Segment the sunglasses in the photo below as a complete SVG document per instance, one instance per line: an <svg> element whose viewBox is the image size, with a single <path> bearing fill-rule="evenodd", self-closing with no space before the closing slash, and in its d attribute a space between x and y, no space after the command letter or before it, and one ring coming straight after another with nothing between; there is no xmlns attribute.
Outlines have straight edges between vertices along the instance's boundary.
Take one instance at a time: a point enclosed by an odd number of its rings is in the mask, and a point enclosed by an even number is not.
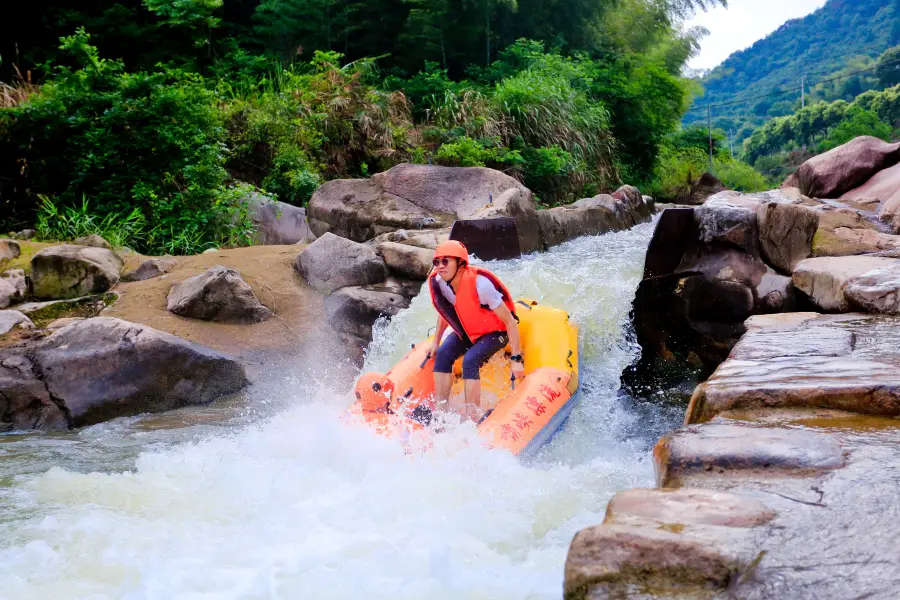
<svg viewBox="0 0 900 600"><path fill-rule="evenodd" d="M445 268L449 264L451 259L446 257L442 257L444 258L437 258L433 259L432 263L434 267L441 265L445 266Z"/></svg>

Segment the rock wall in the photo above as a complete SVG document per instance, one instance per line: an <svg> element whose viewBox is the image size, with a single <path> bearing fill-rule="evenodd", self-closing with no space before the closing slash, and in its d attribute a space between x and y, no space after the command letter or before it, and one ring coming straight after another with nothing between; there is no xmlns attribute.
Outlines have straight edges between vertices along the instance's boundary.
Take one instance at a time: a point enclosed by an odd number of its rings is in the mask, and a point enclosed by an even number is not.
<svg viewBox="0 0 900 600"><path fill-rule="evenodd" d="M709 380L697 387L686 414L684 427L662 438L653 450L658 489L620 491L610 503L604 523L577 533L571 544L565 570L565 599L636 597L645 598L809 598L892 597L900 582L900 574L889 556L897 549L900 526L893 517L900 460L900 429L895 418L900 416L900 353L895 342L900 326L899 318L865 314L794 313L751 317L746 324L748 331Z"/></svg>

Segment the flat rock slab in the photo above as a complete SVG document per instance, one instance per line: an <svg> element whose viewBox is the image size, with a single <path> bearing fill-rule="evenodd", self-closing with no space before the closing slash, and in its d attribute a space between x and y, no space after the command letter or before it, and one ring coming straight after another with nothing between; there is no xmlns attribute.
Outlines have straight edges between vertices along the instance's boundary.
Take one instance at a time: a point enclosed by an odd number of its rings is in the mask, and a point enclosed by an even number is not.
<svg viewBox="0 0 900 600"><path fill-rule="evenodd" d="M677 487L693 476L713 473L719 476L750 471L763 476L776 476L812 474L823 470L839 468L845 464L845 454L837 438L827 433L789 428L757 427L716 422L691 426L674 432L660 439L654 450L658 486L663 487Z"/></svg>
<svg viewBox="0 0 900 600"><path fill-rule="evenodd" d="M679 489L633 489L617 493L607 506L605 523L613 523L632 518L650 519L661 523L707 525L744 528L757 526L771 521L775 516L775 512L759 499L746 495L699 488L683 488Z"/></svg>
<svg viewBox="0 0 900 600"><path fill-rule="evenodd" d="M864 274L850 279L844 289L845 297L853 304L868 312L895 315L900 314L900 259L893 264L875 269Z"/></svg>
<svg viewBox="0 0 900 600"><path fill-rule="evenodd" d="M795 287L805 293L815 305L827 312L847 312L852 308L843 290L852 279L879 268L891 267L900 263L897 259L865 256L854 256L852 257L822 257L803 260L796 267L793 273L793 283Z"/></svg>
<svg viewBox="0 0 900 600"><path fill-rule="evenodd" d="M784 357L796 357L813 356L826 357L849 356L853 350L854 335L850 330L825 327L806 327L802 336L786 335L783 330L773 330L759 329L746 333L740 342L731 352L730 358L741 361L759 361Z"/></svg>

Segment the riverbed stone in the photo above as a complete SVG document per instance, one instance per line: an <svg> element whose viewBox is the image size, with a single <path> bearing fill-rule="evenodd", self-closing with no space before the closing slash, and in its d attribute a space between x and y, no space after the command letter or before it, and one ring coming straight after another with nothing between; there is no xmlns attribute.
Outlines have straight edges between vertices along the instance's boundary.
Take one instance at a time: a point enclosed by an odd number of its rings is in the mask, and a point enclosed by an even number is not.
<svg viewBox="0 0 900 600"><path fill-rule="evenodd" d="M326 232L299 254L295 262L295 267L308 283L321 293L329 294L340 288L351 286L371 285L384 281L388 274L385 262L369 246Z"/></svg>
<svg viewBox="0 0 900 600"><path fill-rule="evenodd" d="M200 274L189 278L171 288L167 300L167 310L180 316L216 322L249 324L263 322L273 317L274 313L260 302L250 286L243 279L238 271L222 266L215 266Z"/></svg>
<svg viewBox="0 0 900 600"><path fill-rule="evenodd" d="M21 252L21 248L19 242L9 239L0 239L0 262L16 258L20 256Z"/></svg>
<svg viewBox="0 0 900 600"><path fill-rule="evenodd" d="M721 422L715 422L687 427L664 436L657 444L654 450L658 487L677 487L694 477L712 475L718 477L750 472L759 477L780 476L798 476L841 467L845 464L844 452L837 438L829 433L787 428L751 426Z"/></svg>
<svg viewBox="0 0 900 600"><path fill-rule="evenodd" d="M72 426L79 427L123 416L174 409L182 406L204 404L245 387L247 381L243 366L231 357L146 326L106 317L98 317L73 323L60 329L38 344L32 352L35 371L46 386L51 398L66 410Z"/></svg>
<svg viewBox="0 0 900 600"><path fill-rule="evenodd" d="M884 267L890 267L900 262L896 259L868 256L852 256L850 257L822 257L803 260L795 268L792 279L795 287L805 293L816 306L827 312L846 312L850 310L850 304L843 290L852 279L873 270Z"/></svg>
<svg viewBox="0 0 900 600"><path fill-rule="evenodd" d="M399 290L381 285L377 286L356 286L342 288L325 298L325 307L330 325L336 330L368 341L372 340L372 326L379 317L391 317L409 306L409 298L401 294Z"/></svg>
<svg viewBox="0 0 900 600"><path fill-rule="evenodd" d="M28 316L17 310L0 310L0 335L5 334L12 330L13 327L19 327L23 329L30 329L34 328L34 324Z"/></svg>
<svg viewBox="0 0 900 600"><path fill-rule="evenodd" d="M690 538L660 527L607 524L583 529L576 534L571 543L565 565L564 578L564 600L583 600L605 598L632 597L627 588L629 584L652 589L660 597L677 597L685 593L697 593L724 588L732 577L743 565L739 557L718 547L710 541Z"/></svg>
<svg viewBox="0 0 900 600"><path fill-rule="evenodd" d="M381 256L389 269L398 275L422 280L426 279L432 267L433 251L428 249L394 242L381 242L376 247L376 253Z"/></svg>
<svg viewBox="0 0 900 600"><path fill-rule="evenodd" d="M812 241L811 257L846 256L864 254L880 250L882 245L886 248L892 247L890 234L881 231L874 218L868 218L859 211L845 207L836 208L826 205L821 205L815 208L819 218L819 223Z"/></svg>
<svg viewBox="0 0 900 600"><path fill-rule="evenodd" d="M0 350L0 427L16 430L42 429L49 430L63 430L68 428L68 420L63 409L54 402L45 385L36 373L31 359L23 352L16 350Z"/></svg>
<svg viewBox="0 0 900 600"><path fill-rule="evenodd" d="M845 297L854 305L859 307L868 312L896 315L900 314L900 260L895 260L891 265L880 267L850 279L845 287Z"/></svg>
<svg viewBox="0 0 900 600"><path fill-rule="evenodd" d="M609 195L599 195L594 197L583 199L571 204L538 211L541 235L545 247L552 247L581 236L596 235L626 228L623 215L627 212L623 204Z"/></svg>
<svg viewBox="0 0 900 600"><path fill-rule="evenodd" d="M154 258L150 258L140 264L137 269L122 278L126 281L142 281L153 278L158 277L167 273L177 265L176 259Z"/></svg>
<svg viewBox="0 0 900 600"><path fill-rule="evenodd" d="M107 291L118 282L123 264L122 259L114 252L104 248L70 245L61 245L43 249L34 255L31 262L31 268L33 284L33 295L39 299L46 300L74 298Z"/></svg>
<svg viewBox="0 0 900 600"><path fill-rule="evenodd" d="M717 242L732 246L753 253L758 253L757 214L755 208L733 201L734 197L724 197L720 195L716 195L705 203L694 210L694 215L698 225L700 241L705 244Z"/></svg>
<svg viewBox="0 0 900 600"><path fill-rule="evenodd" d="M709 525L744 528L757 526L771 521L775 516L775 512L759 499L745 495L722 491L699 488L683 488L679 489L632 489L618 492L609 503L607 507L605 523L627 522L631 518L651 519L660 523Z"/></svg>
<svg viewBox="0 0 900 600"><path fill-rule="evenodd" d="M881 315L847 314L806 316L787 323L770 323L768 327L752 327L736 345L728 359L694 392L685 419L686 424L705 422L726 411L771 408L811 408L834 409L879 416L900 416L900 352L895 341L900 319Z"/></svg>
<svg viewBox="0 0 900 600"><path fill-rule="evenodd" d="M812 241L818 226L819 218L817 213L809 207L800 204L778 203L766 203L760 205L757 211L760 245L763 256L768 263L783 273L791 274L797 263L809 256L812 251Z"/></svg>

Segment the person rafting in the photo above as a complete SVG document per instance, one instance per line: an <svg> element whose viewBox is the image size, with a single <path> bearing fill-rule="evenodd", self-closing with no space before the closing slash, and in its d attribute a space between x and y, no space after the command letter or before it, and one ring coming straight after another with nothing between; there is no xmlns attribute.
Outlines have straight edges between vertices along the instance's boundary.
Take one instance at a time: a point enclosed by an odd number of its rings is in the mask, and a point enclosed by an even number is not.
<svg viewBox="0 0 900 600"><path fill-rule="evenodd" d="M509 344L512 352L511 369L514 381L524 378L524 364L515 309L510 293L498 277L489 271L469 264L468 251L461 242L450 240L437 245L433 260L433 274L428 278L432 302L438 314L437 328L430 354L435 360L434 367L435 399L438 407L449 403L448 408L464 417L478 419L469 409L481 409L481 391L480 370L490 358ZM463 355L462 371L464 383L465 403L450 402L453 363ZM448 326L453 330L441 344Z"/></svg>

